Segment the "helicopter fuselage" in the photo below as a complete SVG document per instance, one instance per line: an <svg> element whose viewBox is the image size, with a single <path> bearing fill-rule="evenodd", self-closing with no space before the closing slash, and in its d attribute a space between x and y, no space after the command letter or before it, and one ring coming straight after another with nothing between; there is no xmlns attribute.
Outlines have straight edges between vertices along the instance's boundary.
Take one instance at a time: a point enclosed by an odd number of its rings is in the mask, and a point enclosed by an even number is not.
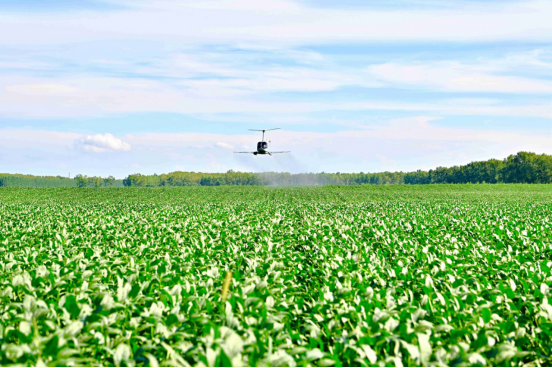
<svg viewBox="0 0 552 368"><path fill-rule="evenodd" d="M253 155L262 154L269 154L268 149L268 143L264 141L260 141L262 142L258 142L257 147L257 151L253 153L255 154Z"/></svg>

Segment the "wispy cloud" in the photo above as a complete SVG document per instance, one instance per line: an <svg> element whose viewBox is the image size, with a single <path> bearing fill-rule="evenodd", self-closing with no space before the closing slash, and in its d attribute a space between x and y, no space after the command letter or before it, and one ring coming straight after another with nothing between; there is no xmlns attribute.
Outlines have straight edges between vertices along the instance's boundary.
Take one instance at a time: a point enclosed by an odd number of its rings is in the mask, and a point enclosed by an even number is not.
<svg viewBox="0 0 552 368"><path fill-rule="evenodd" d="M231 150L235 148L234 146L227 143L222 142L218 142L217 141L216 146L224 149Z"/></svg>
<svg viewBox="0 0 552 368"><path fill-rule="evenodd" d="M4 115L39 117L97 116L108 113L169 112L188 114L260 113L299 114L330 110L359 111L383 110L436 112L440 114L545 117L552 118L552 108L542 100L524 100L513 104L501 101L500 95L507 93L539 95L551 95L552 81L544 76L548 73L549 60L541 57L525 55L510 54L501 58L480 60L471 63L451 61L376 64L358 69L341 67L325 60L314 66L254 65L249 69L246 60L223 63L223 54L207 57L186 55L186 63L178 62L182 57L177 57L171 62L162 62L149 70L147 75L128 77L106 77L102 75L93 78L80 76L34 77L5 76L0 82L0 108ZM479 93L496 93L493 98L470 97L452 98L445 95L426 101L396 100L393 95L373 101L363 101L352 94L338 100L308 97L310 92L336 91L348 86L370 89L393 88L448 92ZM515 72L531 68L547 69L537 75L543 78L516 76ZM302 92L306 98L273 97L273 94L283 92ZM208 78L204 75L210 70Z"/></svg>
<svg viewBox="0 0 552 368"><path fill-rule="evenodd" d="M76 8L50 7L48 11L26 12L23 6L0 9L0 127L10 127L0 153L31 168L33 160L61 159L65 165L84 165L92 172L105 169L105 155L89 153L111 153L113 170L134 170L133 164L140 165L140 170L168 171L179 165L194 170L265 169L343 170L372 171L389 164L401 169L417 165L444 164L509 153L519 149L546 150L549 133L544 127L552 115L551 94L552 42L552 2L541 0L519 1L459 1L409 0L390 2L307 0L157 0L105 0L109 7L81 6ZM214 132L234 132L248 124L261 123L310 131L306 132L280 132L274 144L293 151L289 157L253 161L253 157L234 158L229 149L251 150L257 138L246 135L228 136ZM486 130L467 129L465 123L474 116L480 121L494 117L524 121L523 127ZM112 131L105 121L118 121L125 116L125 122ZM104 118L104 127L95 126L90 118ZM141 116L141 131L132 120L133 116ZM441 116L449 127L432 120ZM160 120L172 115L171 123ZM193 116L195 124L185 120Z"/></svg>
<svg viewBox="0 0 552 368"><path fill-rule="evenodd" d="M328 110L359 111L386 110L432 112L447 114L470 114L551 117L550 109L541 99L520 101L513 105L499 97L479 96L452 96L463 103L455 106L447 95L427 100L400 100L386 90L376 102L344 92L341 98L311 96L312 93L337 92L351 87L369 90L399 89L446 93L481 94L523 94L545 96L552 94L552 81L548 77L552 63L549 50L541 48L520 52L506 52L492 58L474 58L471 52L469 60L445 59L418 59L395 57L385 62L365 61L309 50L308 44L367 41L390 42L394 40L423 42L437 39L443 42L460 39L476 43L488 37L512 41L526 38L532 41L552 38L552 27L542 15L552 11L550 3L545 1L511 2L487 4L475 2L455 2L445 6L429 1L419 3L424 6L364 7L358 9L318 7L315 3L286 0L258 0L253 6L247 1L210 0L202 1L128 1L111 1L123 7L97 17L90 17L91 12L66 14L61 11L23 16L16 12L5 12L0 27L0 45L9 45L13 37L27 37L30 33L38 43L29 41L20 69L14 72L22 52L3 54L0 71L5 64L7 70L0 82L0 110L3 115L25 117L67 117L144 112L170 112L187 114L264 113L302 114ZM100 52L93 58L81 56L77 44L93 37L95 41L110 44L110 52ZM140 57L136 58L125 45L140 38ZM60 57L61 44L78 51ZM18 33L17 28L25 26L27 31ZM39 42L39 37L56 36ZM374 46L374 55L378 55L378 47ZM167 46L157 47L159 41Z"/></svg>
<svg viewBox="0 0 552 368"><path fill-rule="evenodd" d="M23 84L9 85L4 88L5 92L10 92L21 95L34 96L49 96L53 97L58 96L67 96L78 91L78 89L66 84L56 83L52 81L51 83L33 83Z"/></svg>
<svg viewBox="0 0 552 368"><path fill-rule="evenodd" d="M390 63L370 66L367 71L381 81L389 82L400 88L411 88L415 87L446 91L512 93L521 94L525 93L552 94L552 80L520 77L515 75L504 75L504 73L516 73L517 69L505 68L507 60L497 60L496 65L488 61L472 64L467 64L454 61L404 64ZM516 67L532 65L549 66L543 62L537 63L538 59L526 60L519 58Z"/></svg>
<svg viewBox="0 0 552 368"><path fill-rule="evenodd" d="M47 118L62 118L96 116L109 114L145 112L170 112L186 114L266 113L275 114L302 114L326 111L423 111L442 114L461 115L518 116L552 118L552 105L537 101L532 103L526 101L516 104L499 104L496 99L479 99L453 100L447 98L439 100L421 101L394 100L391 98L365 102L353 96L348 100L337 101L325 99L278 99L256 98L238 96L225 89L209 96L200 94L195 89L180 89L157 81L145 80L137 80L133 83L123 79L107 78L70 79L70 81L78 91L74 93L67 93L63 90L54 90L35 86L51 85L53 80L38 80L33 85L10 85L0 96L0 109L4 116ZM66 85L62 79L60 86Z"/></svg>
<svg viewBox="0 0 552 368"><path fill-rule="evenodd" d="M496 3L491 6L482 6L476 3L450 9L432 6L418 8L364 9L329 9L313 7L296 2L284 0L231 1L227 0L200 1L136 1L125 3L130 9L117 11L97 17L91 17L91 10L80 14L71 13L70 18L62 14L31 14L21 17L18 13L4 14L0 27L0 42L7 44L19 44L62 43L91 40L120 38L169 41L176 40L187 42L267 42L292 45L323 42L378 41L464 41L533 40L548 41L552 39L551 32L552 26L549 20L552 4L544 0ZM163 19L157 23L151 19Z"/></svg>

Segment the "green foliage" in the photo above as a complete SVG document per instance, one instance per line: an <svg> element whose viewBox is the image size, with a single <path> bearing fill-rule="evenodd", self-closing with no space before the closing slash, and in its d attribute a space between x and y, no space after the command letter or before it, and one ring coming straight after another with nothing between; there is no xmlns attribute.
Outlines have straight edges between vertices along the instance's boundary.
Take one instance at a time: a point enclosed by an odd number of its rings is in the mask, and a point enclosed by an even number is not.
<svg viewBox="0 0 552 368"><path fill-rule="evenodd" d="M552 255L551 185L338 186L273 189L261 187L113 188L0 188L0 365L97 366L181 366L198 365L293 366L384 366L388 365L477 366L552 366L552 308L550 302ZM221 299L222 284L230 270L232 276L226 301Z"/></svg>
<svg viewBox="0 0 552 368"><path fill-rule="evenodd" d="M300 174L280 173L272 172L258 173L235 172L231 170L226 173L206 173L184 172L175 172L167 174L147 176L147 175L136 174L130 175L122 181L125 186L149 187L162 186L210 186L233 185L268 185L279 186L312 185L341 185L364 184L400 184L404 183L404 174L387 172L383 173L367 174L362 173L358 174L340 174L322 173L316 174L310 173Z"/></svg>
<svg viewBox="0 0 552 368"><path fill-rule="evenodd" d="M299 174L268 172L260 174L229 171L225 173L210 173L176 172L166 174L149 176L138 174L130 175L122 181L125 186L151 187L160 186L208 186L231 185L258 185L281 186L314 185L349 185L372 184L378 185L391 184L451 184L474 183L552 183L552 156L521 152L516 155L512 155L502 161L493 159L486 161L474 162L461 166L454 166L449 168L439 167L433 170L412 172L408 173L398 172L364 173L309 173Z"/></svg>
<svg viewBox="0 0 552 368"><path fill-rule="evenodd" d="M96 177L87 177L89 176L79 174L75 176L74 180L77 187L81 188L86 187L123 187L123 180L116 180L112 175L106 178Z"/></svg>
<svg viewBox="0 0 552 368"><path fill-rule="evenodd" d="M78 174L74 179L58 176L39 176L16 174L0 174L0 187L101 187L123 187L123 180L116 180L112 175L106 178L96 177L89 177Z"/></svg>
<svg viewBox="0 0 552 368"><path fill-rule="evenodd" d="M0 186L27 187L131 187L149 187L198 186L249 185L288 186L309 185L349 185L372 184L378 185L393 184L450 184L473 183L552 183L552 156L521 152L502 160L491 160L471 163L461 166L454 166L450 168L439 167L433 170L412 172L408 173L398 172L364 173L310 173L296 174L271 172L259 173L234 172L230 170L226 173L173 172L168 174L154 175L133 174L122 180L117 180L111 176L107 178L83 176L79 174L73 180L61 177L38 177L30 175L20 175L0 174Z"/></svg>
<svg viewBox="0 0 552 368"><path fill-rule="evenodd" d="M79 175L75 176L75 181L76 185L80 188L90 187L94 188L103 187L119 187L119 188L123 186L123 180L116 180L112 175L106 178L102 178L98 176L93 176L89 177L85 175Z"/></svg>
<svg viewBox="0 0 552 368"><path fill-rule="evenodd" d="M0 174L0 187L75 187L75 182L71 179L58 176L57 177L49 176L37 176L17 174Z"/></svg>
<svg viewBox="0 0 552 368"><path fill-rule="evenodd" d="M147 187L164 186L209 186L232 185L262 185L263 183L260 179L257 174L236 172L230 170L226 173L206 173L184 172L175 172L167 174L146 176L148 175L135 174L130 175L122 181L125 186Z"/></svg>
<svg viewBox="0 0 552 368"><path fill-rule="evenodd" d="M462 166L456 166L449 168L440 167L434 170L428 172L418 171L414 173L406 173L404 182L408 184L452 183L552 183L552 156L544 154L538 155L534 153L524 152L519 152L517 155L511 155L502 161L493 159L487 161L475 162Z"/></svg>

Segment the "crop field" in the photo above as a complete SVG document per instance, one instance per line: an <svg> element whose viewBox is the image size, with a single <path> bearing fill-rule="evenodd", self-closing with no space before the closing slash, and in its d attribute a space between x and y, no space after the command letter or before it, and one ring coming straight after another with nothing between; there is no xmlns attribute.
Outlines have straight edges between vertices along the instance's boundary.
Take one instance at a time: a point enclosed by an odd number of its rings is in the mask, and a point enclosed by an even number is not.
<svg viewBox="0 0 552 368"><path fill-rule="evenodd" d="M0 365L161 366L519 366L552 366L552 185L430 185L426 186L368 186L280 188L249 187L125 188L0 188Z"/></svg>

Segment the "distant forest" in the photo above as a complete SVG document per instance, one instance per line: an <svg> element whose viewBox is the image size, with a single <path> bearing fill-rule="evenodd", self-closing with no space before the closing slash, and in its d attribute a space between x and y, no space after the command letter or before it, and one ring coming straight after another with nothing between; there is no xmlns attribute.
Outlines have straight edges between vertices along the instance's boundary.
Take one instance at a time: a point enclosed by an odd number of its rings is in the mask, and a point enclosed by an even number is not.
<svg viewBox="0 0 552 368"><path fill-rule="evenodd" d="M485 161L473 162L466 165L449 167L439 167L433 170L411 172L349 173L314 173L296 174L271 172L259 173L235 172L231 170L226 173L173 172L168 174L154 175L133 174L119 181L113 177L103 178L78 175L73 179L58 177L24 175L0 174L0 186L15 187L123 187L196 186L244 185L349 185L372 184L376 185L393 184L430 184L493 183L552 183L552 155L519 152L502 160L493 159Z"/></svg>
<svg viewBox="0 0 552 368"><path fill-rule="evenodd" d="M76 185L74 180L66 177L56 176L38 176L18 174L8 174L0 173L0 186L5 187L75 187Z"/></svg>
<svg viewBox="0 0 552 368"><path fill-rule="evenodd" d="M123 187L123 180L118 180L111 176L107 178L95 177L90 177L79 175L72 179L70 178L58 176L38 176L18 174L6 174L0 173L0 187Z"/></svg>

